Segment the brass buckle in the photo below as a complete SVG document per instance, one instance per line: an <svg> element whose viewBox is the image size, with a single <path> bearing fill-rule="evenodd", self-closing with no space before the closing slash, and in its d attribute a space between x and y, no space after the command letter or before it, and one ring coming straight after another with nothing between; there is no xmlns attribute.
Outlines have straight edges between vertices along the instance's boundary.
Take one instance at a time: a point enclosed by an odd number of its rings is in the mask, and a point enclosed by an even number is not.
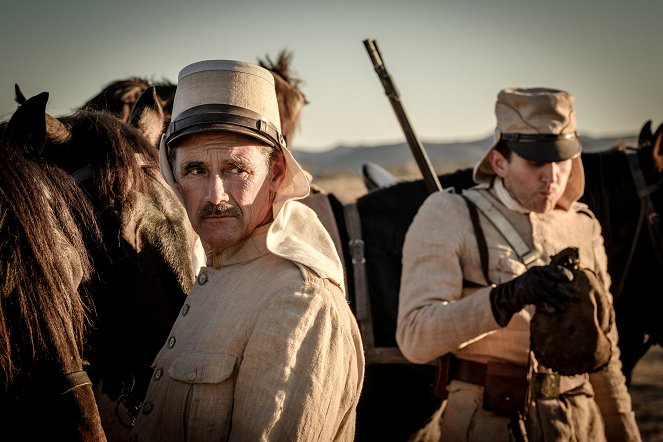
<svg viewBox="0 0 663 442"><path fill-rule="evenodd" d="M557 398L560 394L560 375L556 373L544 373L535 373L533 374L531 390L533 399L552 399Z"/></svg>

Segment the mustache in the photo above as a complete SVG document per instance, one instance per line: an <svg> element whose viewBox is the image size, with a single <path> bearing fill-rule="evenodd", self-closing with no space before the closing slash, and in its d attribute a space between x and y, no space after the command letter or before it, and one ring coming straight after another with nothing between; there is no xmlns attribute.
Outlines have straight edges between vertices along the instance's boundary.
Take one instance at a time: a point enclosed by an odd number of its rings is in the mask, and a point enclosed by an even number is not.
<svg viewBox="0 0 663 442"><path fill-rule="evenodd" d="M209 203L199 209L198 214L198 218L203 219L208 218L214 216L231 216L236 217L241 216L241 211L236 207L230 205L220 204L216 205Z"/></svg>

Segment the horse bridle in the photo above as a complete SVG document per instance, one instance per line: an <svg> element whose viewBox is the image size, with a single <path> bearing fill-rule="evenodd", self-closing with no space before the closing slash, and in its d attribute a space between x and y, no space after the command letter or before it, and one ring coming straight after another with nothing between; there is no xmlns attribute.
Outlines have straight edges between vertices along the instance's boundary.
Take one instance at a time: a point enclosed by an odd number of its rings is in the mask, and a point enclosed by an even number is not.
<svg viewBox="0 0 663 442"><path fill-rule="evenodd" d="M87 164L74 172L70 174L77 184L81 184L88 179L93 177L95 174L95 172L91 165ZM135 158L138 165L146 168L147 164L142 154L135 153Z"/></svg>
<svg viewBox="0 0 663 442"><path fill-rule="evenodd" d="M621 295L635 252L642 227L646 220L649 234L659 267L663 272L663 236L661 230L660 215L656 209L652 200L651 195L663 187L663 177L650 186L645 181L644 177L638 156L638 150L634 148L627 148L625 152L629 165L630 172L635 184L637 194L640 200L641 206L638 221L622 276L616 288L613 292L615 300Z"/></svg>

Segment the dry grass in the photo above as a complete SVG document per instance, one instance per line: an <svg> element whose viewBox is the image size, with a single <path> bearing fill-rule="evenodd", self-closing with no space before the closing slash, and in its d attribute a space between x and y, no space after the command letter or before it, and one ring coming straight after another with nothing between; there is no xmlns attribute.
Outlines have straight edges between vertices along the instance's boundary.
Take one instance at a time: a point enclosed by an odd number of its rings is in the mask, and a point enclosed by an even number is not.
<svg viewBox="0 0 663 442"><path fill-rule="evenodd" d="M337 176L331 176L316 178L313 181L314 185L324 190L325 192L333 194L343 203L349 203L355 200L365 194L367 190L361 177L349 175L339 175Z"/></svg>
<svg viewBox="0 0 663 442"><path fill-rule="evenodd" d="M367 192L363 179L359 174L352 174L344 172L338 172L327 171L315 176L313 180L314 185L322 189L328 193L334 194L341 202L346 203L352 202L363 195ZM394 175L398 181L403 181L421 179L422 177L415 165L407 165L399 168L388 168L388 171Z"/></svg>

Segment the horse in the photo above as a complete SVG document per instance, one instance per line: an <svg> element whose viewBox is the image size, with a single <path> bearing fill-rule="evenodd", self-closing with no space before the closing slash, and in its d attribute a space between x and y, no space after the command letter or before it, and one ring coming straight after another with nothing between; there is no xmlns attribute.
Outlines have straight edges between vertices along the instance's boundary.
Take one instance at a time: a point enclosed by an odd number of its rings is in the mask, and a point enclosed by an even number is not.
<svg viewBox="0 0 663 442"><path fill-rule="evenodd" d="M406 231L420 206L429 194L423 180L397 181L380 177L380 181L388 184L383 188L368 179L367 186L369 192L352 203L335 207L335 216L339 224L346 262L354 263L347 267L351 305L355 308L365 346L367 363L365 381L357 417L357 440L387 439L392 440L406 440L422 427L439 407L442 401L432 393L432 386L435 380L435 365L410 364L398 350L395 337L401 270L402 247ZM586 179L585 191L580 201L586 203L598 219L602 227L611 279L623 372L629 386L634 366L651 346L663 343L663 325L658 317L663 301L652 293L650 287L656 287L658 272L663 271L663 247L658 210L663 209L663 192L659 191L663 183L663 124L652 134L650 120L642 126L637 147L622 147L599 152L581 153ZM458 192L473 186L472 167L437 176L445 191Z"/></svg>
<svg viewBox="0 0 663 442"><path fill-rule="evenodd" d="M4 135L0 145L0 275L0 417L3 441L43 440L106 441L91 384L87 375L84 354L95 310L85 286L90 279L92 267L85 245L100 241L100 234L94 220L93 209L71 177L58 169L31 160L40 156L40 151L21 144L20 140ZM38 139L32 145L40 145Z"/></svg>
<svg viewBox="0 0 663 442"><path fill-rule="evenodd" d="M293 145L294 136L298 128L302 110L309 102L305 95L301 89L303 82L300 78L296 77L291 67L293 54L290 50L285 49L280 51L275 62L267 55L262 59L258 58L258 64L271 72L274 78L282 133L289 148Z"/></svg>
<svg viewBox="0 0 663 442"><path fill-rule="evenodd" d="M176 85L167 80L158 81L154 82L147 78L137 76L133 76L123 79L115 80L107 84L99 93L87 100L84 104L80 106L79 110L97 111L107 111L115 115L125 122L129 122L135 106L139 98L150 86L154 87L161 107L164 113L164 130L170 120Z"/></svg>
<svg viewBox="0 0 663 442"><path fill-rule="evenodd" d="M70 174L86 194L95 209L95 217L102 231L103 247L92 249L94 271L90 291L97 313L94 330L86 356L99 404L114 401L117 417L112 412L102 414L106 433L120 433L116 436L122 440L129 433L120 424L130 427L146 391L152 372L151 363L164 342L194 280L191 258L194 237L184 208L160 175L156 143L163 126L163 113L154 87L148 87L138 100L128 123L105 111L83 110L56 118L46 113L47 93L39 94L26 100L12 117L9 123L14 127L42 127L41 137L46 140L42 153L43 161Z"/></svg>

